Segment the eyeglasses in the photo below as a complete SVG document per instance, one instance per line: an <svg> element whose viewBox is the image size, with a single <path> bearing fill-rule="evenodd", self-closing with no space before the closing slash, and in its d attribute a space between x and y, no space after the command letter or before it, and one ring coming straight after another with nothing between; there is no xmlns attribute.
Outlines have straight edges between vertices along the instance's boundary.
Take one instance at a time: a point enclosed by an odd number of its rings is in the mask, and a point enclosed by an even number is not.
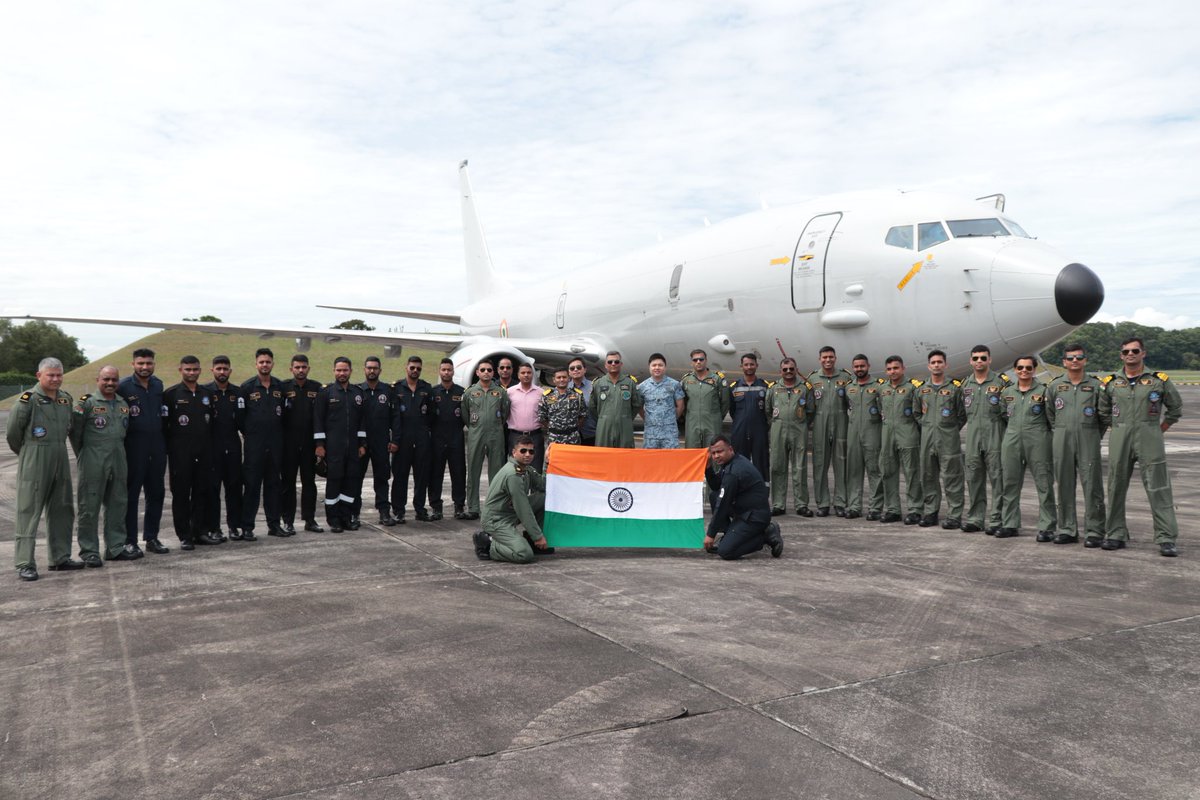
<svg viewBox="0 0 1200 800"><path fill-rule="evenodd" d="M479 368L478 371L480 373L491 373L494 371L490 368Z"/></svg>
<svg viewBox="0 0 1200 800"><path fill-rule="evenodd" d="M702 362L706 360L706 357L694 357L690 359L693 362Z"/></svg>
<svg viewBox="0 0 1200 800"><path fill-rule="evenodd" d="M521 454L531 454L535 453L535 450L531 448L518 448L518 452Z"/></svg>
<svg viewBox="0 0 1200 800"><path fill-rule="evenodd" d="M571 371L583 370L585 366L581 365L574 365L567 368Z"/></svg>
<svg viewBox="0 0 1200 800"><path fill-rule="evenodd" d="M497 369L504 371L510 370L513 368L510 366L502 365Z"/></svg>
<svg viewBox="0 0 1200 800"><path fill-rule="evenodd" d="M1086 360L1086 355L1064 355L1063 358L1064 361L1071 361L1073 362L1078 361L1082 361Z"/></svg>
<svg viewBox="0 0 1200 800"><path fill-rule="evenodd" d="M973 355L969 357L971 361L986 361L991 357L987 355L982 355L978 356Z"/></svg>
<svg viewBox="0 0 1200 800"><path fill-rule="evenodd" d="M794 367L784 367L780 369L783 372L794 372L796 371Z"/></svg>
<svg viewBox="0 0 1200 800"><path fill-rule="evenodd" d="M1136 355L1141 353L1143 351L1139 348L1130 348L1126 349L1122 349L1121 352L1122 355Z"/></svg>
<svg viewBox="0 0 1200 800"><path fill-rule="evenodd" d="M1031 365L1021 365L1013 367L1016 371L1032 371L1035 367Z"/></svg>
<svg viewBox="0 0 1200 800"><path fill-rule="evenodd" d="M610 360L606 360L606 364L611 365L618 365L622 363L621 360L617 360L609 359Z"/></svg>

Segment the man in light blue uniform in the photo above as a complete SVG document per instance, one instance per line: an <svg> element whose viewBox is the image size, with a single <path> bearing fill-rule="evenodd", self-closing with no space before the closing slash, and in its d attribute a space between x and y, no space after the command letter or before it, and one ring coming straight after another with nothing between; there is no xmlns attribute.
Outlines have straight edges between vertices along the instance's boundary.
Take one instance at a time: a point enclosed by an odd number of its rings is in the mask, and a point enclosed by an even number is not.
<svg viewBox="0 0 1200 800"><path fill-rule="evenodd" d="M649 359L650 379L637 384L637 391L642 397L642 413L644 421L643 447L649 449L671 449L679 447L678 419L683 413L684 393L680 382L666 375L665 357L660 353L653 353Z"/></svg>

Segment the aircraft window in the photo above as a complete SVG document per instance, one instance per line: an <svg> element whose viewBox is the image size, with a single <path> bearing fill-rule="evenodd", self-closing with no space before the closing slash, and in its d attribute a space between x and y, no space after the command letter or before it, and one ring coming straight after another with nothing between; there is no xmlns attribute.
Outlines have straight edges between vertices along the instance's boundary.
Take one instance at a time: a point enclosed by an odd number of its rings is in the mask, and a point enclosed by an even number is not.
<svg viewBox="0 0 1200 800"><path fill-rule="evenodd" d="M903 226L896 226L889 229L885 239L886 244L907 249L913 249L913 228L910 224Z"/></svg>
<svg viewBox="0 0 1200 800"><path fill-rule="evenodd" d="M999 219L993 218L983 218L983 219L949 220L947 224L954 238L1008 236L1009 232L1001 223Z"/></svg>
<svg viewBox="0 0 1200 800"><path fill-rule="evenodd" d="M923 250L948 240L949 238L941 222L919 223L918 228L919 244L918 249Z"/></svg>
<svg viewBox="0 0 1200 800"><path fill-rule="evenodd" d="M1010 219L1004 218L1003 222L1014 235L1025 238L1032 238L1022 227Z"/></svg>

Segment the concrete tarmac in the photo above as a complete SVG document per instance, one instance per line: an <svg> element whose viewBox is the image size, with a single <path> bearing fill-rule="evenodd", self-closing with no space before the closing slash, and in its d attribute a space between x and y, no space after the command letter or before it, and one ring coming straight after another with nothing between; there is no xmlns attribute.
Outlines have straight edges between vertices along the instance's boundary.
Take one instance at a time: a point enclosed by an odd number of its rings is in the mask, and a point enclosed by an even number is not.
<svg viewBox="0 0 1200 800"><path fill-rule="evenodd" d="M1145 495L1136 481L1130 493L1131 546L1115 553L1034 542L1033 482L1026 483L1022 536L1011 539L852 520L780 517L787 548L780 561L762 553L731 563L697 551L563 550L526 567L476 561L469 538L478 523L419 523L340 534L309 534L181 551L166 531L170 554L64 574L46 571L44 531L37 551L42 580L23 584L11 569L15 457L0 455L0 560L10 570L0 582L0 798L294 798L376 800L399 798L1057 798L1200 798L1200 527L1196 523L1200 425L1192 415L1168 434L1169 460L1182 530L1179 559L1161 558L1152 543ZM1200 408L1200 389L1187 388L1185 413Z"/></svg>

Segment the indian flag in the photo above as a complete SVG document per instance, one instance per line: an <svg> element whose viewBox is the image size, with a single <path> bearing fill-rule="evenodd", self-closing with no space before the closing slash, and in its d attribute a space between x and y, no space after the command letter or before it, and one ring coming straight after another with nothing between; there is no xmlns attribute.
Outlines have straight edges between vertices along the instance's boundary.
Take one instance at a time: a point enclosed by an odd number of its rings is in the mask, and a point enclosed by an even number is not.
<svg viewBox="0 0 1200 800"><path fill-rule="evenodd" d="M703 511L704 479L707 451L702 449L625 449L554 444L550 449L546 481L547 487L544 532L550 545L570 547L626 547L693 548L702 547L704 534Z"/></svg>

